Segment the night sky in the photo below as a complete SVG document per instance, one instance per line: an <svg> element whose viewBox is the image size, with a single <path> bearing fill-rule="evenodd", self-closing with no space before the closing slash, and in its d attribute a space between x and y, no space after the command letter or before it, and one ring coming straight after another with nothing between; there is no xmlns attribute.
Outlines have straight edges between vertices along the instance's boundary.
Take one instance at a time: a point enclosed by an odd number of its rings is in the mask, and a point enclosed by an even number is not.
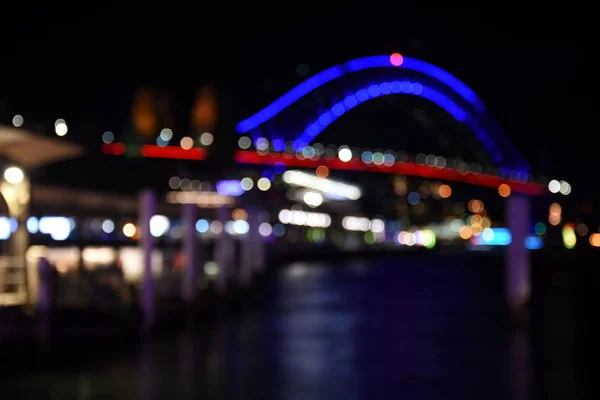
<svg viewBox="0 0 600 400"><path fill-rule="evenodd" d="M512 31L512 23L499 17L491 21L487 12L461 12L458 19L448 17L442 12L415 20L416 11L410 13L410 21L386 24L371 21L362 15L363 10L347 10L334 21L324 17L315 22L290 12L289 18L299 18L293 21L269 19L263 12L261 20L243 21L241 16L182 18L183 11L114 17L121 8L106 5L94 11L54 10L34 10L8 21L1 28L4 55L0 69L0 101L4 101L5 116L14 113L31 115L49 125L57 118L65 118L71 127L68 139L82 143L97 152L104 130L119 132L127 127L133 93L141 86L168 88L177 96L177 118L184 123L193 94L202 84L213 83L227 95L226 110L220 122L221 131L265 105L302 80L295 72L298 64L306 64L314 74L332 65L357 57L398 52L433 63L447 70L469 85L484 101L514 143L531 163L551 178L566 179L574 184L574 193L597 196L600 192L594 183L596 114L595 87L592 76L595 55L589 51L589 42L572 34L572 39L521 39L522 35Z"/></svg>

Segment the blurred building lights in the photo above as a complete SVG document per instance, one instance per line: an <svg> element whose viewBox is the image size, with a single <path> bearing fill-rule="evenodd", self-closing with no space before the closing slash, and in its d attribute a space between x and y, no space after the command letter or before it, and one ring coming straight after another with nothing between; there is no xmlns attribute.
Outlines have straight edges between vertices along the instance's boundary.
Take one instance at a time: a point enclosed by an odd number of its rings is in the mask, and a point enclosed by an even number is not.
<svg viewBox="0 0 600 400"><path fill-rule="evenodd" d="M285 209L280 211L278 215L280 222L284 224L289 224L293 225L302 226L326 228L331 225L331 217L327 214L322 213L306 212L299 210L293 210Z"/></svg>
<svg viewBox="0 0 600 400"><path fill-rule="evenodd" d="M352 200L356 200L360 198L362 194L360 189L355 186L335 181L328 178L323 178L300 171L295 170L285 171L282 177L284 182L290 185L303 187L309 189L320 191L329 196Z"/></svg>

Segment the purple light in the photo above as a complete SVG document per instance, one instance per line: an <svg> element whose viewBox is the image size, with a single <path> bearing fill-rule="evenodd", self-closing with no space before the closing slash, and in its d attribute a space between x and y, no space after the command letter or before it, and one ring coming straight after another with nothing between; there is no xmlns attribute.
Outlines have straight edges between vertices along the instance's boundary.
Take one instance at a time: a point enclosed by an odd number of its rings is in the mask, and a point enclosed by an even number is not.
<svg viewBox="0 0 600 400"><path fill-rule="evenodd" d="M220 195L227 196L232 196L236 197L242 195L244 191L239 180L225 180L217 182L216 187L217 191Z"/></svg>

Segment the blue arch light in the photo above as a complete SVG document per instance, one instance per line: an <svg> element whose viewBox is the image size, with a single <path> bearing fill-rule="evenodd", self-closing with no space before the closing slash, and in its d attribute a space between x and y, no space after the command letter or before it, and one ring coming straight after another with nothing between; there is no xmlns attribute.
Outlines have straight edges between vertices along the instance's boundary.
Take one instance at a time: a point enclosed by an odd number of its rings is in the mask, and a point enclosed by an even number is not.
<svg viewBox="0 0 600 400"><path fill-rule="evenodd" d="M393 81L377 84L373 84L359 90L334 105L319 116L316 120L309 124L301 135L297 137L294 143L294 149L298 151L308 144L332 123L348 111L361 104L367 101L384 95L393 94L402 94L413 95L424 98L442 108L456 120L469 125L474 129L476 121L470 120L469 114L457 104L449 98L434 89L419 82L401 81ZM479 131L483 132L483 135L476 135L477 139L481 141L488 151L495 151L495 145L485 130L481 127ZM497 162L502 162L502 155L499 153L491 153Z"/></svg>
<svg viewBox="0 0 600 400"><path fill-rule="evenodd" d="M417 72L435 80L448 88L474 108L475 112L467 116L468 127L475 131L476 138L482 143L496 165L518 169L521 174L526 175L529 170L529 165L507 139L503 135L503 133L495 123L488 126L489 130L485 130L480 124L487 118L483 101L464 83L448 72L436 66L423 61L398 55L383 55L355 59L328 69L308 79L295 87L255 114L238 123L235 129L241 134L246 133L260 126L306 95L329 82L348 74L366 69L379 68L400 68ZM422 93L420 97L426 98L444 109L452 115L456 117L454 112L460 107L446 96L430 88ZM356 99L347 98L330 110L332 114L338 116L345 111L345 107L353 107L354 100L365 101L357 96ZM295 149L299 148L301 143L306 142L309 136L302 134L296 141ZM321 115L321 124L329 124L329 114ZM367 89L366 96L374 97L373 93ZM507 165L507 154L511 159L511 165ZM397 56L401 59L399 63ZM462 112L467 114L463 108ZM444 102L440 104L443 98Z"/></svg>
<svg viewBox="0 0 600 400"><path fill-rule="evenodd" d="M392 63L389 55L365 57L349 61L344 64L332 67L304 81L261 110L237 124L235 129L241 134L246 133L272 118L299 99L325 84L346 74L366 69L387 67L408 69L430 77L444 84L466 100L480 111L484 110L484 104L468 86L448 72L438 67L423 61L404 56L401 65L397 66Z"/></svg>

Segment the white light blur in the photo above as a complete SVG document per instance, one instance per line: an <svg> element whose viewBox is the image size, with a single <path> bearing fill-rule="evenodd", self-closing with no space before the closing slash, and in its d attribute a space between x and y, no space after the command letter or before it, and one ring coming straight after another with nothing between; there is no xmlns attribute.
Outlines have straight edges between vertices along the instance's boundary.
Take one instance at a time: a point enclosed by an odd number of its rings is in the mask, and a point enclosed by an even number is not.
<svg viewBox="0 0 600 400"><path fill-rule="evenodd" d="M16 185L16 184L20 184L24 179L24 174L22 170L20 168L16 167L10 167L5 170L4 174L4 178L8 183Z"/></svg>
<svg viewBox="0 0 600 400"><path fill-rule="evenodd" d="M10 222L8 218L4 217L0 217L0 240L8 240L11 235L12 231Z"/></svg>
<svg viewBox="0 0 600 400"><path fill-rule="evenodd" d="M15 115L12 120L13 126L16 127L20 127L22 126L24 122L24 118L20 115Z"/></svg>
<svg viewBox="0 0 600 400"><path fill-rule="evenodd" d="M281 210L278 216L281 223L295 225L300 226L304 226L326 228L330 226L331 222L331 218L328 214L322 213L306 212L298 210L291 210L285 209Z"/></svg>
<svg viewBox="0 0 600 400"><path fill-rule="evenodd" d="M259 225L259 232L263 237L267 237L271 235L273 231L272 227L270 223L265 222Z"/></svg>
<svg viewBox="0 0 600 400"><path fill-rule="evenodd" d="M248 177L244 177L240 182L240 184L243 189L243 190L248 191L252 189L254 185L254 183L252 179Z"/></svg>
<svg viewBox="0 0 600 400"><path fill-rule="evenodd" d="M162 140L166 142L170 141L172 139L173 135L173 134L172 130L168 128L163 128L165 129L162 129L159 135Z"/></svg>
<svg viewBox="0 0 600 400"><path fill-rule="evenodd" d="M564 195L569 195L571 192L571 186L568 182L564 181L560 181L559 192Z"/></svg>
<svg viewBox="0 0 600 400"><path fill-rule="evenodd" d="M363 217L347 216L343 218L342 223L343 228L350 231L361 231L366 232L370 230L371 225L371 221L369 218Z"/></svg>
<svg viewBox="0 0 600 400"><path fill-rule="evenodd" d="M69 218L63 217L42 217L39 221L39 230L41 233L50 235L53 240L60 241L66 240L69 236L71 232L72 228L71 222Z"/></svg>
<svg viewBox="0 0 600 400"><path fill-rule="evenodd" d="M29 233L34 234L38 233L39 229L39 222L37 218L33 217L29 217L26 223L26 226Z"/></svg>
<svg viewBox="0 0 600 400"><path fill-rule="evenodd" d="M55 131L56 135L61 136L61 137L66 135L68 131L68 127L64 119L59 119L55 121Z"/></svg>
<svg viewBox="0 0 600 400"><path fill-rule="evenodd" d="M370 230L374 233L380 233L384 232L385 228L385 223L383 220L379 219L374 219L370 221Z"/></svg>
<svg viewBox="0 0 600 400"><path fill-rule="evenodd" d="M242 136L238 141L238 146L243 149L248 149L251 145L252 143L250 138L245 136Z"/></svg>
<svg viewBox="0 0 600 400"><path fill-rule="evenodd" d="M204 271L207 276L209 276L213 277L217 275L219 271L219 267L217 263L213 261L209 261L205 263L204 267Z"/></svg>
<svg viewBox="0 0 600 400"><path fill-rule="evenodd" d="M113 232L115 228L115 226L114 222L108 219L102 223L102 229L105 233L109 234Z"/></svg>
<svg viewBox="0 0 600 400"><path fill-rule="evenodd" d="M155 237L159 237L163 235L168 231L170 227L170 223L169 219L165 216L161 215L153 215L150 220L150 231L151 235Z"/></svg>
<svg viewBox="0 0 600 400"><path fill-rule="evenodd" d="M257 185L258 189L262 191L266 191L270 189L271 187L271 181L267 178L263 178L265 177L261 178L257 181Z"/></svg>
<svg viewBox="0 0 600 400"><path fill-rule="evenodd" d="M555 180L551 180L548 185L548 190L552 193L558 193L560 189L561 186L559 181Z"/></svg>
<svg viewBox="0 0 600 400"><path fill-rule="evenodd" d="M166 195L167 202L171 204L195 204L203 208L216 208L225 205L229 205L234 203L234 199L229 196L224 196L216 192L190 192L192 191L185 192L178 191L174 192L168 192Z"/></svg>
<svg viewBox="0 0 600 400"><path fill-rule="evenodd" d="M314 208L320 206L323 202L323 198L320 193L314 192L309 191L305 193L303 197L303 201L309 206Z"/></svg>
<svg viewBox="0 0 600 400"><path fill-rule="evenodd" d="M291 185L298 186L320 191L326 194L352 200L356 200L360 198L362 193L358 187L351 185L335 181L328 178L322 178L300 171L295 170L285 171L282 177L284 182Z"/></svg>
<svg viewBox="0 0 600 400"><path fill-rule="evenodd" d="M129 282L139 281L143 277L144 269L144 258L142 249L135 247L124 247L119 250L119 263L122 267L125 280ZM164 262L163 252L157 249L151 253L151 268L153 276L160 276L163 270Z"/></svg>
<svg viewBox="0 0 600 400"><path fill-rule="evenodd" d="M487 228L483 230L482 235L483 240L487 242L492 241L494 237L494 230L490 228Z"/></svg>
<svg viewBox="0 0 600 400"><path fill-rule="evenodd" d="M243 220L237 220L232 222L232 225L233 233L237 235L243 235L249 232L249 224L247 221Z"/></svg>
<svg viewBox="0 0 600 400"><path fill-rule="evenodd" d="M205 146L208 146L212 144L214 140L214 136L210 133L208 132L204 132L200 137L200 143Z"/></svg>
<svg viewBox="0 0 600 400"><path fill-rule="evenodd" d="M351 160L352 158L352 152L349 148L345 147L341 147L338 153L338 158L343 162L347 162Z"/></svg>

